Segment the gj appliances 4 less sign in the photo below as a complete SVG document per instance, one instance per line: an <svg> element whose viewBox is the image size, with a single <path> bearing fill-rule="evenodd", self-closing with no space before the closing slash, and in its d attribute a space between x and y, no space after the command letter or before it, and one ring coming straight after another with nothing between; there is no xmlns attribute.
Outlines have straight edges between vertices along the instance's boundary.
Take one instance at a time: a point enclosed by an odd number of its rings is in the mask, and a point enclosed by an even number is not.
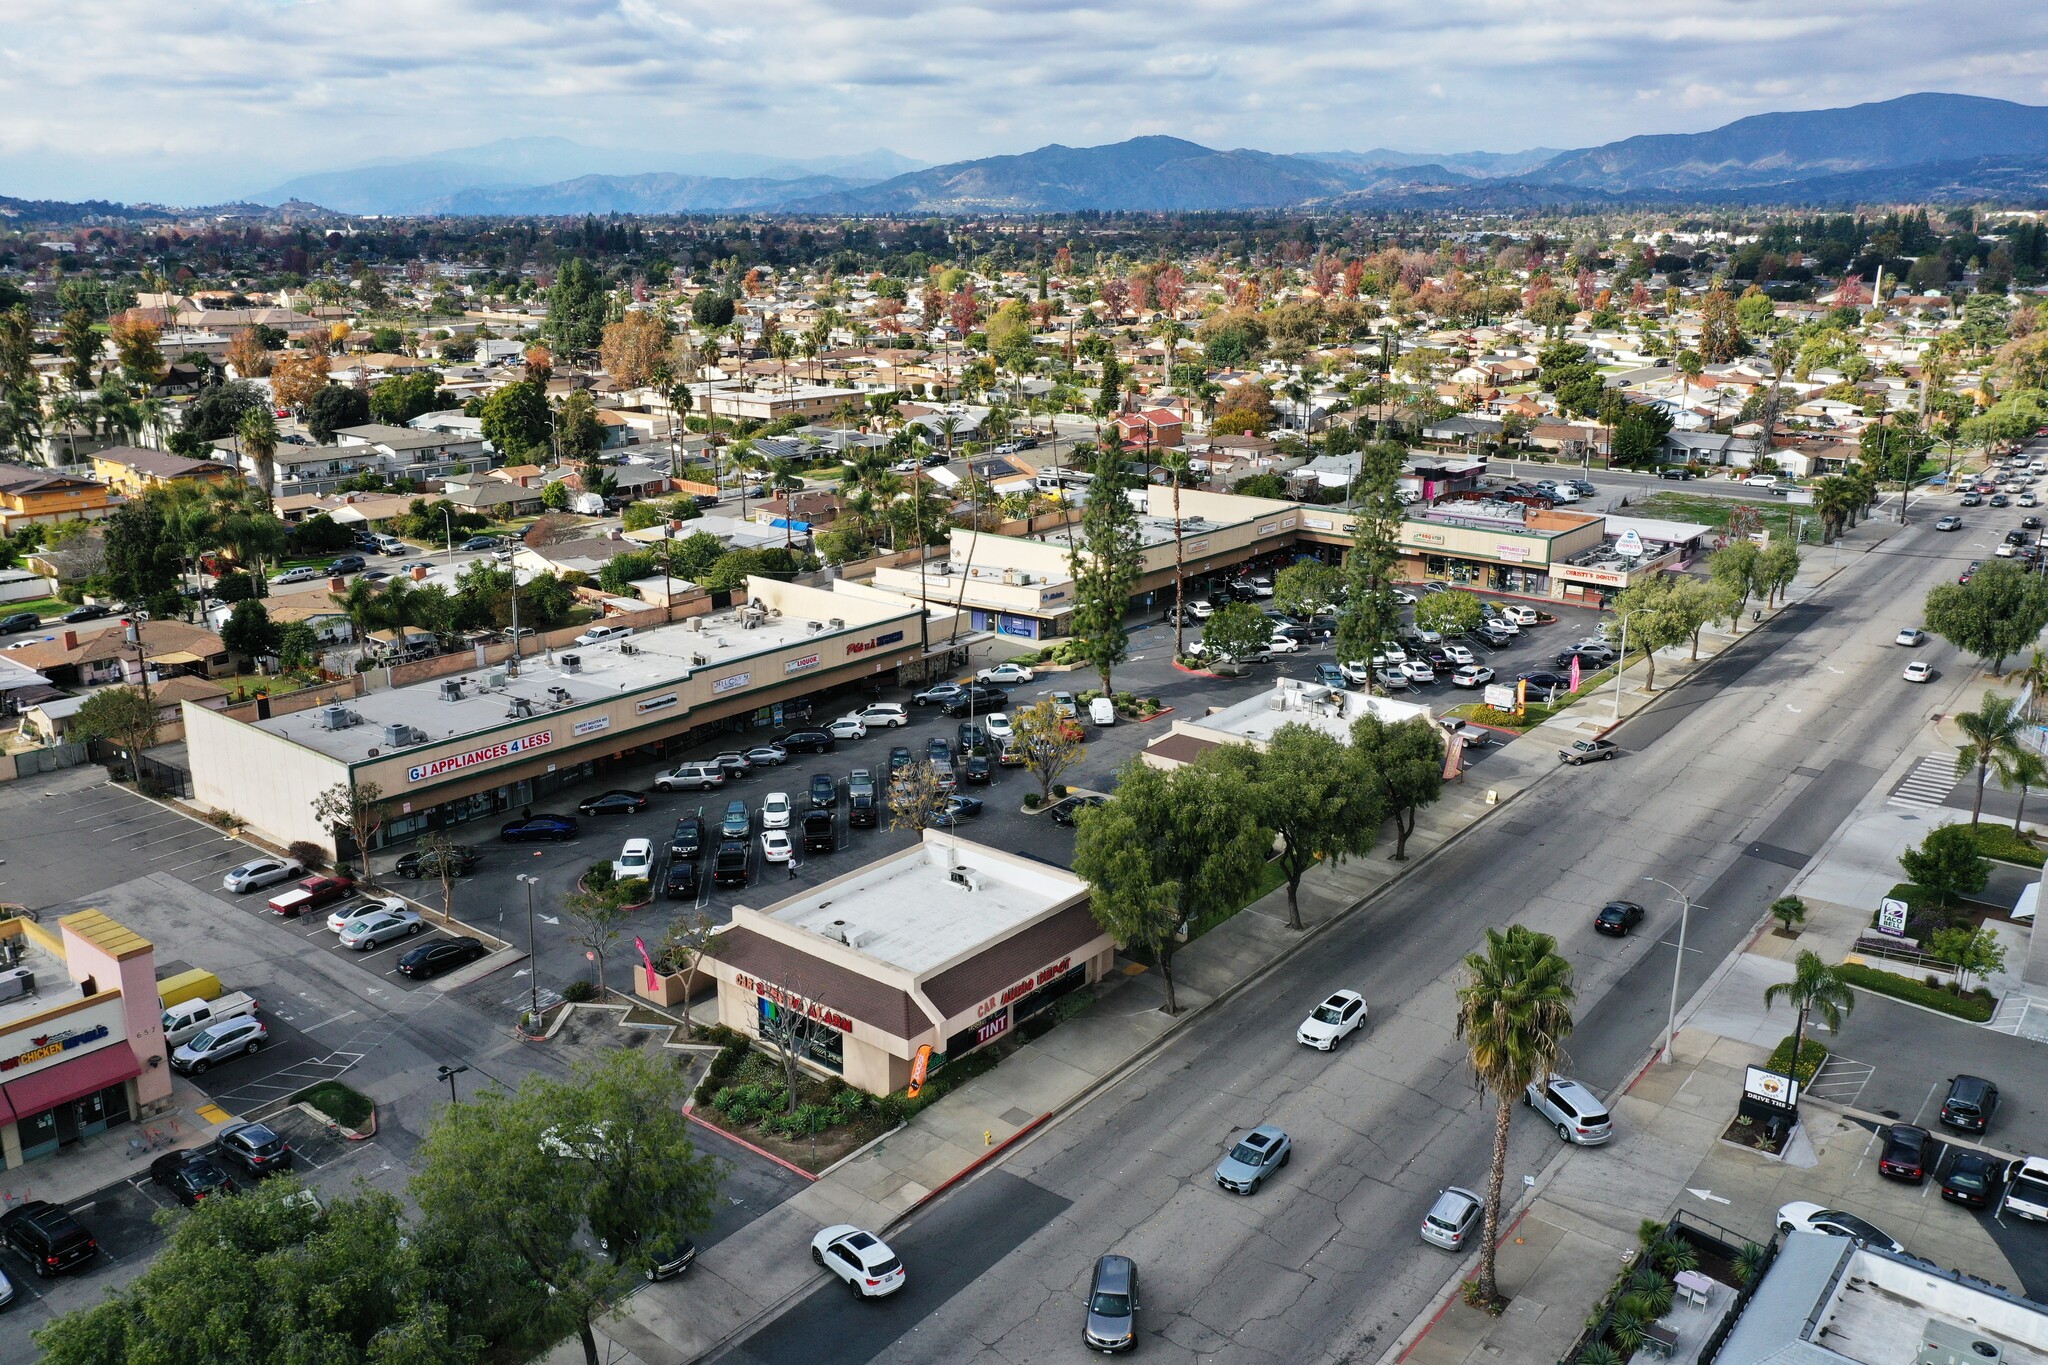
<svg viewBox="0 0 2048 1365"><path fill-rule="evenodd" d="M408 769L408 781L417 782L434 778L478 764L533 751L548 746L552 741L552 730L544 730L461 753L448 755Z"/></svg>

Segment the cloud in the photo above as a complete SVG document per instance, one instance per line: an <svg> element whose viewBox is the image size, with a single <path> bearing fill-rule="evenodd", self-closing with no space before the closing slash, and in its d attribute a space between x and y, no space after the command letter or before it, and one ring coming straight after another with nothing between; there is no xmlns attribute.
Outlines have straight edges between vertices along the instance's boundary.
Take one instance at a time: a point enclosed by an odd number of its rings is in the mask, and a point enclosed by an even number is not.
<svg viewBox="0 0 2048 1365"><path fill-rule="evenodd" d="M1420 152L1586 145L1638 133L1695 130L1771 109L1829 107L1938 87L2039 103L2048 99L2048 8L1991 0L1805 0L1700 0L1678 7L1619 0L1311 0L1278 7L1265 0L748 0L276 0L79 0L63 6L12 6L0 45L0 194L204 200L257 191L297 174L520 136L556 135L601 148L668 146L675 157L728 150L799 158L885 146L935 162L1166 131L1221 145L1295 151L1394 144Z"/></svg>

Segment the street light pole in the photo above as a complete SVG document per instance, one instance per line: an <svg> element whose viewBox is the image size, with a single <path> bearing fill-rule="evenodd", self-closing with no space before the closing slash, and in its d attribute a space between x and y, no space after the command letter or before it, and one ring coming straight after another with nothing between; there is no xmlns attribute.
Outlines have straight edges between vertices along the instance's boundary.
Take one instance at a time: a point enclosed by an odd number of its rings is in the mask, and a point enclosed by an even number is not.
<svg viewBox="0 0 2048 1365"><path fill-rule="evenodd" d="M449 1084L450 1092L451 1111L455 1106L457 1101L455 1077L460 1074L467 1072L470 1068L466 1064L453 1067L441 1063L438 1070L437 1079L444 1080Z"/></svg>
<svg viewBox="0 0 2048 1365"><path fill-rule="evenodd" d="M526 884L528 911L529 945L529 974L531 991L530 1020L537 1021L539 1016L538 998L537 958L535 932L535 916L533 895L538 879L528 874L517 874L517 880Z"/></svg>
<svg viewBox="0 0 2048 1365"><path fill-rule="evenodd" d="M447 552L448 562L452 573L453 565L452 519L452 509L444 505L443 512L447 536Z"/></svg>
<svg viewBox="0 0 2048 1365"><path fill-rule="evenodd" d="M1670 1063L1675 1029L1675 1016L1690 908L1689 896L1677 887L1659 878L1645 876L1643 880L1664 886L1680 899L1682 907L1681 920L1671 991L1666 1033L1661 1051L1661 1060Z"/></svg>
<svg viewBox="0 0 2048 1365"><path fill-rule="evenodd" d="M1640 607L1619 614L1622 622L1620 644L1620 658L1616 661L1613 694L1613 723L1618 724L1620 720L1621 682L1626 663L1628 620L1634 615L1656 609L1649 607Z"/></svg>

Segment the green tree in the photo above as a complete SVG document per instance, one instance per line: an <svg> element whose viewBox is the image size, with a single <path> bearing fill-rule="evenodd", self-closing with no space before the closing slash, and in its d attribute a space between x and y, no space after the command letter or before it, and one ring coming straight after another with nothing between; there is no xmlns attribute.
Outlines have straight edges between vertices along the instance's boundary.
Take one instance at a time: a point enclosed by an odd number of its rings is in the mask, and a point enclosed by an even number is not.
<svg viewBox="0 0 2048 1365"><path fill-rule="evenodd" d="M1215 611L1203 625L1202 658L1209 663L1226 663L1244 660L1267 647L1272 637L1272 623L1259 608L1248 603L1229 603Z"/></svg>
<svg viewBox="0 0 2048 1365"><path fill-rule="evenodd" d="M65 357L64 374L67 383L74 392L85 393L95 388L97 367L102 354L102 338L94 328L92 315L84 308L74 308L62 314L57 335L57 351Z"/></svg>
<svg viewBox="0 0 2048 1365"><path fill-rule="evenodd" d="M377 783L368 780L358 784L351 779L339 782L318 794L312 804L312 813L324 829L347 831L353 841L361 869L361 879L367 882L371 876L370 859L371 842L385 815L384 793Z"/></svg>
<svg viewBox="0 0 2048 1365"><path fill-rule="evenodd" d="M1975 788L1971 822L1973 826L1979 822L1984 791L1991 767L2002 759L2008 761L2020 752L2020 738L2029 727L2014 699L1986 691L1982 696L1977 711L1956 714L1953 721L1966 737L1959 749L1954 770L1959 778L1975 770Z"/></svg>
<svg viewBox="0 0 2048 1365"><path fill-rule="evenodd" d="M1057 705L1049 698L1011 711L1010 718L1014 733L1011 742L1022 754L1027 771L1041 783L1041 801L1050 800L1053 786L1066 771L1084 760L1087 751L1084 744L1085 732L1079 723L1062 715Z"/></svg>
<svg viewBox="0 0 2048 1365"><path fill-rule="evenodd" d="M1980 852L1971 827L1959 825L1944 825L1930 832L1917 847L1904 850L1899 856L1900 865L1912 882L1934 893L1943 907L1984 890L1990 877L1991 863Z"/></svg>
<svg viewBox="0 0 2048 1365"><path fill-rule="evenodd" d="M440 389L438 375L431 369L382 379L371 386L368 396L369 415L376 421L402 427L425 413L456 406L453 395Z"/></svg>
<svg viewBox="0 0 2048 1365"><path fill-rule="evenodd" d="M606 301L603 283L589 263L579 257L572 257L562 265L548 293L548 314L542 329L544 338L558 351L571 354L593 352L599 347L606 320Z"/></svg>
<svg viewBox="0 0 2048 1365"><path fill-rule="evenodd" d="M1854 1007L1854 992L1825 961L1812 951L1802 950L1794 961L1795 975L1791 981L1776 983L1766 988L1764 995L1767 1010L1782 999L1797 1011L1792 1057L1796 1066L1802 1051L1809 1017L1816 1013L1831 1032L1838 1032L1844 1018Z"/></svg>
<svg viewBox="0 0 2048 1365"><path fill-rule="evenodd" d="M1658 461L1663 452L1665 440L1672 428L1671 417L1660 408L1647 404L1630 404L1613 425L1610 437L1611 460L1614 464L1626 467L1646 467Z"/></svg>
<svg viewBox="0 0 2048 1365"><path fill-rule="evenodd" d="M1807 906L1799 896L1787 895L1776 899L1769 908L1770 914L1780 922L1780 933L1786 937L1794 937L1808 915Z"/></svg>
<svg viewBox="0 0 2048 1365"><path fill-rule="evenodd" d="M267 610L261 601L253 599L237 602L221 632L222 643L230 652L252 660L260 656L277 654L281 645L282 631L271 620Z"/></svg>
<svg viewBox="0 0 2048 1365"><path fill-rule="evenodd" d="M254 463L258 489L267 497L274 494L276 486L275 452L279 439L279 432L272 410L267 406L250 409L243 414L238 424L237 433L242 449Z"/></svg>
<svg viewBox="0 0 2048 1365"><path fill-rule="evenodd" d="M1270 841L1268 833L1242 816L1246 789L1242 777L1217 762L1201 761L1167 772L1134 758L1120 770L1114 794L1103 806L1085 812L1079 820L1073 869L1092 886L1091 914L1120 944L1149 954L1161 970L1167 1014L1177 1013L1172 963L1179 932L1207 914L1237 910L1256 887Z"/></svg>
<svg viewBox="0 0 2048 1365"><path fill-rule="evenodd" d="M1999 941L1995 932L1987 926L1958 925L1936 930L1928 939L1928 952L1936 959L1954 968L1957 975L1956 990L1967 990L1971 976L1986 977L2004 970L2006 962L2006 948Z"/></svg>
<svg viewBox="0 0 2048 1365"><path fill-rule="evenodd" d="M1112 672L1128 651L1129 636L1124 619L1143 561L1137 510L1125 493L1131 486L1120 448L1111 438L1095 456L1090 494L1068 556L1075 600L1072 633L1081 657L1099 673L1104 693L1112 692Z"/></svg>
<svg viewBox="0 0 2048 1365"><path fill-rule="evenodd" d="M1415 619L1418 628L1436 631L1445 635L1466 634L1476 630L1484 619L1482 605L1478 597L1468 591L1450 590L1443 592L1423 595L1416 604Z"/></svg>
<svg viewBox="0 0 2048 1365"><path fill-rule="evenodd" d="M1657 649L1684 643L1695 629L1691 611L1681 594L1680 575L1655 573L1618 595L1614 604L1615 616L1625 622L1626 637L1631 647L1642 649L1647 665L1646 690L1655 692L1655 653Z"/></svg>
<svg viewBox="0 0 2048 1365"><path fill-rule="evenodd" d="M1739 634L1739 618L1756 586L1757 566L1763 552L1761 546L1747 539L1733 540L1713 553L1707 565L1710 580L1724 588L1734 601L1734 613L1731 619Z"/></svg>
<svg viewBox="0 0 2048 1365"><path fill-rule="evenodd" d="M1999 753L1993 760L2001 786L2006 791L2018 789L2020 796L2012 827L2015 833L2021 833L2026 802L2031 789L2048 781L2048 763L2032 749L2017 746L2013 751Z"/></svg>
<svg viewBox="0 0 2048 1365"><path fill-rule="evenodd" d="M533 380L523 380L506 386L485 400L481 414L482 434L509 463L523 462L549 449L551 419L543 385Z"/></svg>
<svg viewBox="0 0 2048 1365"><path fill-rule="evenodd" d="M565 462L584 463L594 460L602 447L605 436L604 427L598 419L594 401L587 390L578 389L566 396L557 407L555 435L560 458ZM586 491L595 492L600 490L586 486Z"/></svg>
<svg viewBox="0 0 2048 1365"><path fill-rule="evenodd" d="M426 1231L422 1254L443 1267L463 1257L501 1274L464 1277L448 1296L462 1325L497 1326L481 1334L499 1344L516 1330L519 1344L542 1349L572 1332L581 1339L589 1365L599 1361L592 1323L660 1250L707 1226L722 1173L717 1162L695 1151L682 1110L689 1091L684 1075L669 1059L628 1050L580 1065L568 1082L538 1073L527 1076L515 1093L488 1088L436 1119L420 1148L410 1188Z"/></svg>
<svg viewBox="0 0 2048 1365"><path fill-rule="evenodd" d="M1396 496L1399 477L1405 463L1406 450L1393 442L1374 442L1360 452L1360 473L1356 482L1352 548L1344 566L1349 593L1339 617L1335 636L1336 657L1341 661L1359 663L1370 661L1394 635L1400 621L1400 603L1395 596L1394 577L1399 561L1399 532L1404 511Z"/></svg>
<svg viewBox="0 0 2048 1365"><path fill-rule="evenodd" d="M1395 861L1406 860L1405 846L1414 829L1419 807L1436 802L1442 792L1445 751L1443 734L1435 724L1421 716L1393 724L1369 713L1353 722L1350 743L1360 757L1363 771L1377 776L1385 810L1394 820L1396 836Z"/></svg>
<svg viewBox="0 0 2048 1365"><path fill-rule="evenodd" d="M1300 562L1282 569L1275 577L1273 603L1276 609L1295 617L1304 619L1330 610L1338 603L1343 587L1343 574L1338 568L1317 562Z"/></svg>
<svg viewBox="0 0 2048 1365"><path fill-rule="evenodd" d="M1766 606L1775 605L1780 597L1795 579L1801 562L1800 553L1796 542L1786 539L1777 541L1764 549L1757 562L1754 583L1755 590L1766 596Z"/></svg>
<svg viewBox="0 0 2048 1365"><path fill-rule="evenodd" d="M1928 592L1923 615L1929 629L1958 647L1978 655L1994 675L2000 671L2005 660L2033 644L2048 625L2048 579L2005 562L1996 560L1983 564L1967 583L1942 583Z"/></svg>
<svg viewBox="0 0 2048 1365"><path fill-rule="evenodd" d="M96 1304L65 1314L34 1334L46 1365L177 1365L190 1361L318 1361L325 1365L466 1365L481 1358L482 1341L453 1327L435 1284L407 1236L400 1203L393 1195L365 1187L328 1196L324 1212L297 1199L302 1186L291 1174L264 1180L230 1199L208 1199L167 1225L167 1240L140 1275Z"/></svg>
<svg viewBox="0 0 2048 1365"><path fill-rule="evenodd" d="M1245 744L1218 749L1219 763L1243 769L1246 815L1274 834L1280 845L1279 862L1287 877L1290 928L1303 929L1297 897L1303 876L1321 860L1339 861L1371 851L1387 814L1385 787L1360 751L1313 727L1292 723L1280 727L1262 750Z"/></svg>
<svg viewBox="0 0 2048 1365"><path fill-rule="evenodd" d="M1572 1007L1576 999L1572 969L1552 937L1515 924L1505 930L1487 929L1485 949L1464 959L1465 981L1458 990L1457 1035L1464 1043L1477 1080L1495 1099L1493 1153L1485 1201L1485 1218L1477 1296L1488 1307L1501 1304L1495 1265L1510 1126L1514 1107L1530 1083L1552 1075L1563 1057L1563 1043L1573 1029Z"/></svg>
<svg viewBox="0 0 2048 1365"><path fill-rule="evenodd" d="M371 418L368 395L356 388L330 382L316 394L306 408L307 426L316 441L324 444L332 441L336 430L367 424Z"/></svg>
<svg viewBox="0 0 2048 1365"><path fill-rule="evenodd" d="M282 667L291 671L304 671L312 668L321 651L321 644L317 633L311 625L301 620L285 624L281 629L277 651Z"/></svg>
<svg viewBox="0 0 2048 1365"><path fill-rule="evenodd" d="M123 685L101 689L90 694L73 718L72 732L82 738L106 740L117 744L126 751L131 779L139 783L139 757L156 742L157 708L139 689Z"/></svg>

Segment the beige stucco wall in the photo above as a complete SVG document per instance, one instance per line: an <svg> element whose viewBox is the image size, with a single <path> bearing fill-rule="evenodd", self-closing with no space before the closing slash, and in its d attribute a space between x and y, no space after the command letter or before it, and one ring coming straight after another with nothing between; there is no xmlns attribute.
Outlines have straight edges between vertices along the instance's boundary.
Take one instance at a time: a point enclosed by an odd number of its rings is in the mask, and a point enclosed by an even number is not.
<svg viewBox="0 0 2048 1365"><path fill-rule="evenodd" d="M254 831L281 846L301 839L333 851L333 835L314 818L311 801L321 792L348 779L347 765L298 744L187 701L182 708L195 802L203 807L231 811L241 816Z"/></svg>

